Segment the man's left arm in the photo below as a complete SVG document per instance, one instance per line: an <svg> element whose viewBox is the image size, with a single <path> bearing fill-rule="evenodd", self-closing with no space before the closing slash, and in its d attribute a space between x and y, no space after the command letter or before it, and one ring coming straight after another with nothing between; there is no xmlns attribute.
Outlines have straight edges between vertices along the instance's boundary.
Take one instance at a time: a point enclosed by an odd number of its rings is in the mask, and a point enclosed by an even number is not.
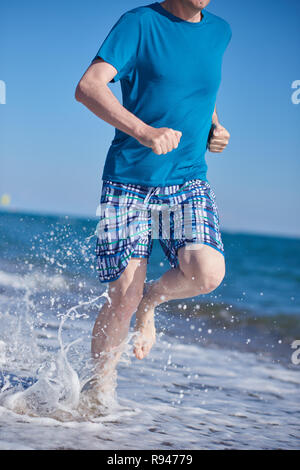
<svg viewBox="0 0 300 470"><path fill-rule="evenodd" d="M213 131L211 135L210 139L208 143L208 149L210 152L219 153L223 151L227 146L229 142L230 136L229 132L219 123L218 114L217 116L216 106L212 117Z"/></svg>

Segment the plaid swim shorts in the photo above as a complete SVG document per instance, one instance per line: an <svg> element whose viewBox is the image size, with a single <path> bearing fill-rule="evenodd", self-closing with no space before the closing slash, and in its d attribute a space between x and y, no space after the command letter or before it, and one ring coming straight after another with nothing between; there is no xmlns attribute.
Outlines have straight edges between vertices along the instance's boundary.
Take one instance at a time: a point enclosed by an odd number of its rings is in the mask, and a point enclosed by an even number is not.
<svg viewBox="0 0 300 470"><path fill-rule="evenodd" d="M180 247L197 243L210 245L224 255L224 248L219 227L219 216L214 192L208 182L198 179L193 179L184 183L167 186L156 186L148 187L140 185L103 180L100 202L97 213L100 217L96 231L96 250L97 268L100 282L109 282L118 279L127 266L131 257L147 258L148 262L152 250L154 237L158 239L171 267L178 267L178 261L177 252Z"/></svg>

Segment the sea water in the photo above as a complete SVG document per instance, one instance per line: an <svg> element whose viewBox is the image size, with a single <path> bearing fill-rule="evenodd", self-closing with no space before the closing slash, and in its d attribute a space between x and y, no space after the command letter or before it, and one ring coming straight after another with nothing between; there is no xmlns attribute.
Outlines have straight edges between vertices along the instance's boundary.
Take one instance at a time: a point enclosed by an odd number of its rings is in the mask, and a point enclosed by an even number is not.
<svg viewBox="0 0 300 470"><path fill-rule="evenodd" d="M83 391L94 372L90 351L91 333L98 311L107 299L107 285L98 282L94 249L97 220L0 212L0 449L248 449L300 448L300 365L292 361L292 343L300 339L300 300L299 295L300 273L300 240L247 234L223 233L227 267L226 276L221 286L210 294L166 303L156 309L157 340L149 355L140 362L132 353L134 317L118 368L117 391L105 411L83 401ZM147 280L157 279L170 266L156 240L148 267Z"/></svg>

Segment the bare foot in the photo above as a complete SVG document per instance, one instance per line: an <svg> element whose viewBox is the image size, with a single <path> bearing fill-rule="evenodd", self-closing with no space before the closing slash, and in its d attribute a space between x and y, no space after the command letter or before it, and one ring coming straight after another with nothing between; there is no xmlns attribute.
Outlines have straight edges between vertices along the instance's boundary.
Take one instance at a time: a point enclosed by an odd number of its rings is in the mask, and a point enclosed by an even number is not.
<svg viewBox="0 0 300 470"><path fill-rule="evenodd" d="M149 316L143 320L137 319L136 321L135 330L137 333L136 339L134 345L133 351L135 355L138 359L142 359L148 355L156 339L156 333L154 319L154 311L153 309ZM149 312L146 313L149 315Z"/></svg>
<svg viewBox="0 0 300 470"><path fill-rule="evenodd" d="M113 371L110 377L106 377L105 380L102 384L99 378L95 380L91 379L83 388L81 392L79 405L77 409L81 416L85 418L104 416L110 412L110 411L116 403L116 371Z"/></svg>
<svg viewBox="0 0 300 470"><path fill-rule="evenodd" d="M115 405L116 401L117 372L116 368L121 356L125 349L127 343L126 339L118 345L112 348L108 351L102 351L97 354L94 352L94 367L92 376L83 386L81 390L80 399L78 410L82 417L103 416L109 412L111 408Z"/></svg>
<svg viewBox="0 0 300 470"><path fill-rule="evenodd" d="M136 313L136 322L134 330L136 333L136 338L134 342L134 346L133 351L135 355L138 359L142 359L148 355L152 347L156 340L156 332L154 318L154 307L147 306L146 296L141 302ZM145 297L153 281L149 281L151 282L146 283L144 290L144 295Z"/></svg>

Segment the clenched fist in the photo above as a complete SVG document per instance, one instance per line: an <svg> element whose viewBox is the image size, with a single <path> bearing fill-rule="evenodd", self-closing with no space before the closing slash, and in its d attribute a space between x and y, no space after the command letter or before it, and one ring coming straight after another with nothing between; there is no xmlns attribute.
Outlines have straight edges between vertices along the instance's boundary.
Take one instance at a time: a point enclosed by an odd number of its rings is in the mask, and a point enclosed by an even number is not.
<svg viewBox="0 0 300 470"><path fill-rule="evenodd" d="M227 146L229 141L230 135L228 131L221 125L220 124L216 124L209 142L208 145L208 150L211 152L219 153L223 151Z"/></svg>
<svg viewBox="0 0 300 470"><path fill-rule="evenodd" d="M137 139L142 145L152 148L153 152L159 155L162 154L166 154L174 149L178 147L182 134L182 132L165 127L160 128L156 128L149 126L144 134Z"/></svg>

